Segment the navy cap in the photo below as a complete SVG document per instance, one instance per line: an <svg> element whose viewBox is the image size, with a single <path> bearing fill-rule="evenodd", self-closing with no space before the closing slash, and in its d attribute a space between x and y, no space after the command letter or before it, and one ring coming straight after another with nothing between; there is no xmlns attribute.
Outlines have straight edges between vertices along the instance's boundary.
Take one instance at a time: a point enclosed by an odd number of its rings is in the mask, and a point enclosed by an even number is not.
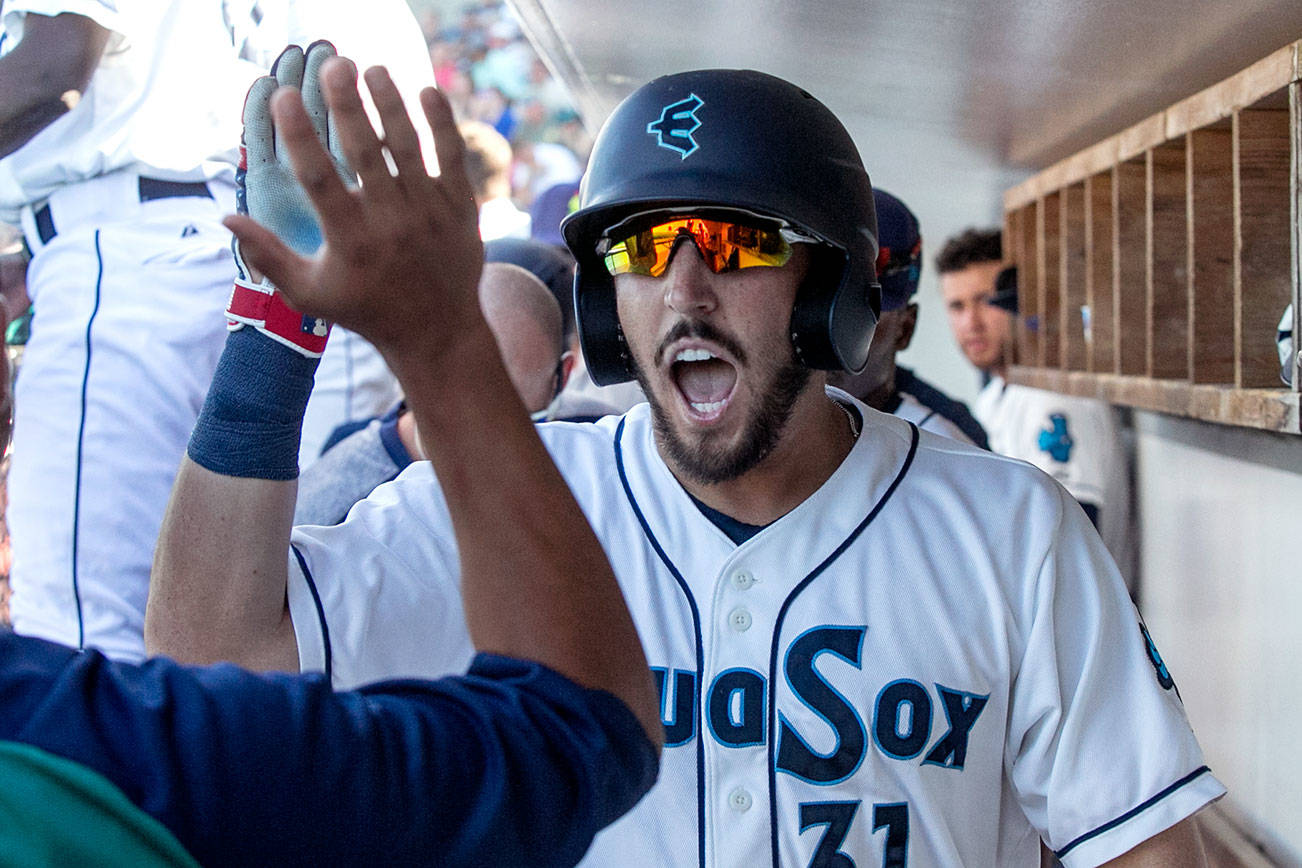
<svg viewBox="0 0 1302 868"><path fill-rule="evenodd" d="M547 188L536 197L531 208L531 235L534 239L563 247L565 243L560 230L560 223L570 213L577 208L579 185L577 181L560 183Z"/></svg>
<svg viewBox="0 0 1302 868"><path fill-rule="evenodd" d="M1017 271L1016 266L1008 266L998 273L995 283L995 292L988 300L989 304L1014 314L1018 313L1019 305Z"/></svg>
<svg viewBox="0 0 1302 868"><path fill-rule="evenodd" d="M922 249L918 220L903 202L880 189L873 189L880 245L876 265L877 275L882 291L882 311L903 308L916 292L919 283Z"/></svg>

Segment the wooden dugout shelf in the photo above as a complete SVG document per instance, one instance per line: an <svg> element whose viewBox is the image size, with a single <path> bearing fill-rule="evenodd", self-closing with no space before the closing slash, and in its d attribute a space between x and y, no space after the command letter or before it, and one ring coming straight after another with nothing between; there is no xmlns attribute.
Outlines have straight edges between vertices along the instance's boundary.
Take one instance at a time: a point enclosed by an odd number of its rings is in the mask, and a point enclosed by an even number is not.
<svg viewBox="0 0 1302 868"><path fill-rule="evenodd" d="M1004 193L1005 256L1019 267L1020 312L1017 330L1020 362L1009 374L1015 382L1213 422L1300 434L1298 380L1291 389L1282 385L1275 334L1285 306L1294 303L1294 335L1302 318L1299 259L1302 228L1302 40L1281 49L1230 78L1052 166Z"/></svg>

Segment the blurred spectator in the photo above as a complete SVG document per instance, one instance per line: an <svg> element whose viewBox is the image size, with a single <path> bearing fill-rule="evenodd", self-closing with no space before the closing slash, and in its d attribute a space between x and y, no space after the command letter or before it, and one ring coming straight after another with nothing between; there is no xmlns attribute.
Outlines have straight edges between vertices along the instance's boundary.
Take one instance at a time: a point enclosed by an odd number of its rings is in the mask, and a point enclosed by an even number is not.
<svg viewBox="0 0 1302 868"><path fill-rule="evenodd" d="M511 196L519 208L527 209L537 194L556 183L578 179L591 142L562 83L551 75L528 41L510 9L503 2L491 1L463 5L460 15L446 23L436 14L421 17L437 84L447 94L459 121L482 121L506 137L514 152Z"/></svg>
<svg viewBox="0 0 1302 868"><path fill-rule="evenodd" d="M549 142L522 142L516 146L513 174L513 186L522 206L531 206L537 197L550 188L563 184L576 186L582 174L582 166L571 150L563 145Z"/></svg>
<svg viewBox="0 0 1302 868"><path fill-rule="evenodd" d="M458 126L466 144L465 165L479 212L479 225L481 238L486 241L507 237L529 238L530 222L529 214L520 210L511 200L510 174L512 158L511 146L502 135L482 121L465 121Z"/></svg>
<svg viewBox="0 0 1302 868"><path fill-rule="evenodd" d="M476 88L480 90L497 89L508 100L519 100L529 95L531 85L530 74L535 56L531 47L522 38L522 34L512 18L504 16L490 24L487 30L487 47L482 60L472 68L472 79Z"/></svg>

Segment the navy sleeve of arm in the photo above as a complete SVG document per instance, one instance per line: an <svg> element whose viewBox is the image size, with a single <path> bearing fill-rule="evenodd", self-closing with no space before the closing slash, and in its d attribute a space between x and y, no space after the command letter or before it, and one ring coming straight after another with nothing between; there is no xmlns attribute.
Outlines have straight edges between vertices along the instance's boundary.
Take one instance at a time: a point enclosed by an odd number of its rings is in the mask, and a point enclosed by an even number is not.
<svg viewBox="0 0 1302 868"><path fill-rule="evenodd" d="M159 658L135 667L30 638L0 634L0 739L26 743L83 764L112 780L135 804L164 823L202 864L338 864L378 860L393 863L572 865L582 857L595 833L631 808L653 784L657 773L656 753L629 709L610 694L583 688L540 664L479 654L466 676L432 682L394 681L336 695L321 676L257 675L228 665L192 669Z"/></svg>

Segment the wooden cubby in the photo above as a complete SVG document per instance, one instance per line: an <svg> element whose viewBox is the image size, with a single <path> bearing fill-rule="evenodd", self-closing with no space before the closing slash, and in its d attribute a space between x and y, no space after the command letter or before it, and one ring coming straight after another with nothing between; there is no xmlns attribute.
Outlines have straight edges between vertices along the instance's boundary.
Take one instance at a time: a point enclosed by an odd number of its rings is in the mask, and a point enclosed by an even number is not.
<svg viewBox="0 0 1302 868"><path fill-rule="evenodd" d="M1301 434L1298 383L1289 388L1282 383L1274 333L1287 304L1294 304L1295 330L1302 313L1298 253L1302 231L1302 41L1283 48L1241 72L1041 172L1004 194L1006 255L1019 269L1018 363L1009 374L1014 382L1215 422Z"/></svg>

